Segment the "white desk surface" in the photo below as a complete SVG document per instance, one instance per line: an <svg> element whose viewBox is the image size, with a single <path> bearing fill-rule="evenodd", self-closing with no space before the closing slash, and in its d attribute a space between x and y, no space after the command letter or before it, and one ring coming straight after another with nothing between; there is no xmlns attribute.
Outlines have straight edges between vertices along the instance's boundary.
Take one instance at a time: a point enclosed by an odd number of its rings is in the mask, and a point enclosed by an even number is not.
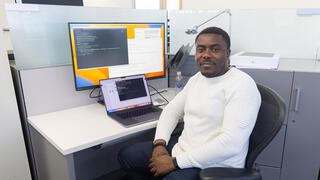
<svg viewBox="0 0 320 180"><path fill-rule="evenodd" d="M280 59L279 65L277 70L280 71L289 71L306 72L320 72L320 62L319 60L309 59L287 59L283 58L285 59Z"/></svg>
<svg viewBox="0 0 320 180"><path fill-rule="evenodd" d="M59 151L64 155L70 154L75 152L114 140L138 132L156 127L157 121L149 122L129 128L124 127L106 115L106 111L104 106L100 104L92 104L73 108L39 115L28 117L28 121L32 126L34 128ZM173 97L173 93L171 91L164 94L167 99L166 94L171 96L168 97Z"/></svg>

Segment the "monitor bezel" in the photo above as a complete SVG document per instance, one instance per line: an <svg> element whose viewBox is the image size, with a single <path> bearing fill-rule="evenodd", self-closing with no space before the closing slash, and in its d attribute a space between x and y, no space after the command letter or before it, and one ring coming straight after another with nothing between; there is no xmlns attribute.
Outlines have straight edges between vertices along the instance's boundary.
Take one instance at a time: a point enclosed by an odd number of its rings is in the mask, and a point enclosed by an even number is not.
<svg viewBox="0 0 320 180"><path fill-rule="evenodd" d="M164 47L163 52L164 50L163 56L164 54L163 61L163 68L164 75L160 76L152 77L146 77L147 80L158 79L162 78L166 78L167 73L166 72L166 67L167 55L166 51L167 45L166 47L165 41L167 37L166 30L166 23L162 22L68 22L69 40L71 53L72 59L72 66L74 78L74 83L76 91L88 90L89 89L99 88L101 86L99 85L95 85L83 87L77 87L76 76L73 51L72 46L71 29L70 25L73 24L159 24L163 25L164 29L164 36L163 41ZM141 74L140 72L139 74L135 74L129 75L128 76L138 75ZM116 78L118 77L113 77Z"/></svg>

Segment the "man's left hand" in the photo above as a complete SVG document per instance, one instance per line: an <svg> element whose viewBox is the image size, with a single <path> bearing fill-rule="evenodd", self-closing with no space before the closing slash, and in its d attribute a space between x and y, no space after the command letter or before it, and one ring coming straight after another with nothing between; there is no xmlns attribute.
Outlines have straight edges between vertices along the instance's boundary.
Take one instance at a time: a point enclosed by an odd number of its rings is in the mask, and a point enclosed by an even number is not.
<svg viewBox="0 0 320 180"><path fill-rule="evenodd" d="M167 174L176 169L173 163L173 158L171 156L167 155L161 155L163 156L154 157L156 158L151 158L150 161L149 166L151 174L152 173L154 173L154 176L163 176Z"/></svg>

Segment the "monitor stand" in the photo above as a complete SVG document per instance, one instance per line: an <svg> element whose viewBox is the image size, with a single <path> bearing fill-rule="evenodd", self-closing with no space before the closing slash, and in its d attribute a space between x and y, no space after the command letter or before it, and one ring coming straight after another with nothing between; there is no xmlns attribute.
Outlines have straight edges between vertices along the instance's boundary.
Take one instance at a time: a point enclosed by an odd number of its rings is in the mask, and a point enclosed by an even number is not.
<svg viewBox="0 0 320 180"><path fill-rule="evenodd" d="M104 105L104 101L102 100L98 100L97 102L102 105Z"/></svg>
<svg viewBox="0 0 320 180"><path fill-rule="evenodd" d="M104 102L102 95L101 97L99 97L97 102L102 105L104 106L105 105Z"/></svg>

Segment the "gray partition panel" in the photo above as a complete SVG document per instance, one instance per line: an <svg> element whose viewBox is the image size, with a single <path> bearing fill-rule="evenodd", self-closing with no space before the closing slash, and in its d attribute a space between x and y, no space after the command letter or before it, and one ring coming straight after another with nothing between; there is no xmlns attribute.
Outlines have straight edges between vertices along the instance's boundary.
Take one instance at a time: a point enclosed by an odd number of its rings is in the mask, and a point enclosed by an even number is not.
<svg viewBox="0 0 320 180"><path fill-rule="evenodd" d="M166 76L163 78L152 79L147 81L147 83L155 88L160 89L168 88L168 72L166 69ZM148 88L150 89L151 92L153 89Z"/></svg>
<svg viewBox="0 0 320 180"><path fill-rule="evenodd" d="M75 88L73 71L71 65L64 65L62 66L58 66L30 69L19 70L22 88L27 114L29 116L51 112L84 105L95 103L97 102L97 99L88 98L91 90L80 91L76 91ZM167 82L167 78L162 78L158 79L150 80L147 82L157 88L163 89L168 87Z"/></svg>
<svg viewBox="0 0 320 180"><path fill-rule="evenodd" d="M74 77L71 65L61 66L49 67L34 69L19 70L27 113L28 116L51 112L61 110L68 108L95 103L98 100L89 98L89 92L92 90L80 91L76 91L74 86Z"/></svg>

